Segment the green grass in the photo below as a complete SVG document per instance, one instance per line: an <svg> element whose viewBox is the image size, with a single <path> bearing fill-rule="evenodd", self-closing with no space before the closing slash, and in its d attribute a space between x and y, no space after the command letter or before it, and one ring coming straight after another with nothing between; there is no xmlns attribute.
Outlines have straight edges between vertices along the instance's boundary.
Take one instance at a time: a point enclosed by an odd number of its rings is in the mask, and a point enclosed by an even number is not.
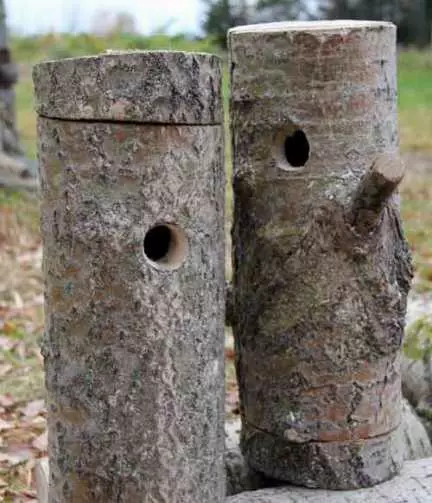
<svg viewBox="0 0 432 503"><path fill-rule="evenodd" d="M415 269L416 269L415 288L418 292L432 291L432 168L428 176L420 175L407 176L402 186L402 215L406 236L411 247L413 253Z"/></svg>
<svg viewBox="0 0 432 503"><path fill-rule="evenodd" d="M400 53L398 63L399 112L399 123L402 148L414 150L427 150L432 151L432 51L425 52L411 51L405 51Z"/></svg>

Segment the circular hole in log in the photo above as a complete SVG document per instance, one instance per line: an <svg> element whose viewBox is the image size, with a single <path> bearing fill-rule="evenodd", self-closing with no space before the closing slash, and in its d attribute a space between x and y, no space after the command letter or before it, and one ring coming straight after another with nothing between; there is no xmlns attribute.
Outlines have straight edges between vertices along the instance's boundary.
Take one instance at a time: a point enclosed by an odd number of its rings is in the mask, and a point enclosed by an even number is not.
<svg viewBox="0 0 432 503"><path fill-rule="evenodd" d="M310 148L309 143L305 134L301 129L297 129L290 135L286 136L284 143L284 154L287 161L289 165L295 168L303 167L309 159Z"/></svg>
<svg viewBox="0 0 432 503"><path fill-rule="evenodd" d="M187 250L187 240L184 231L177 226L172 224L158 224L150 229L146 234L144 240L144 251L145 255L151 264L157 268L162 269L175 269L181 266L186 256Z"/></svg>

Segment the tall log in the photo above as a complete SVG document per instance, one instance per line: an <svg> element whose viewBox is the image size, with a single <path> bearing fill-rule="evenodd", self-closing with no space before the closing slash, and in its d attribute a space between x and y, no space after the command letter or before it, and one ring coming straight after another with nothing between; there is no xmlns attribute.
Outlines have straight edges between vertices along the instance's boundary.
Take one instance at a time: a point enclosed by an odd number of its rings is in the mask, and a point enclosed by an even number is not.
<svg viewBox="0 0 432 503"><path fill-rule="evenodd" d="M401 229L397 188L405 170L399 159L396 105L396 29L391 23L338 21L333 22L279 23L239 27L229 31L231 82L231 112L234 159L233 294L232 318L236 350L236 363L240 392L242 423L241 447L249 466L267 476L307 487L349 489L371 486L395 476L401 468L403 454L396 440L401 419L400 351L404 328L407 296L412 276L410 254Z"/></svg>
<svg viewBox="0 0 432 503"><path fill-rule="evenodd" d="M43 63L35 66L34 77L37 103L44 257L46 332L43 343L48 397L50 503L185 503L221 502L224 498L224 259L224 176L220 62L214 56L176 52L129 52Z"/></svg>

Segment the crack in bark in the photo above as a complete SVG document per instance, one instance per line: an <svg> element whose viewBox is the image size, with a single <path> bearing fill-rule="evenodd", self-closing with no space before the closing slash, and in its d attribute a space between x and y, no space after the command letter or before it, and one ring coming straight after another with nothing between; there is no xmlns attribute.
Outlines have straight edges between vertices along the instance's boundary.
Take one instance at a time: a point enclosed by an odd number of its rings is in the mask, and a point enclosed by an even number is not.
<svg viewBox="0 0 432 503"><path fill-rule="evenodd" d="M325 444L336 444L341 442L333 440L321 440L319 441L312 439L301 442L297 442L289 441L285 439L279 435L272 433L264 429L259 427L244 419L244 416L242 416L242 423L243 423L259 432L279 440L282 440L288 444L318 444L316 445ZM401 424L401 420L394 428L390 429L384 433L369 436L365 438L354 438L347 442L356 442L360 440L372 440L386 437L397 431ZM346 443L347 441L342 442Z"/></svg>

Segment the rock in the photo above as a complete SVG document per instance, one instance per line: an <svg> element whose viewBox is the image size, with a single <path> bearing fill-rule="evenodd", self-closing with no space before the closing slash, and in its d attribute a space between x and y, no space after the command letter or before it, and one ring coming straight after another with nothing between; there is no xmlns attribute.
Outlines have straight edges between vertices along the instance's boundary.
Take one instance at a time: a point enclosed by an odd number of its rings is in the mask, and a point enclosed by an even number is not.
<svg viewBox="0 0 432 503"><path fill-rule="evenodd" d="M404 456L404 460L411 460L420 459L432 456L432 445L425 427L414 410L410 405L407 400L403 400L402 417L401 440L403 444Z"/></svg>
<svg viewBox="0 0 432 503"><path fill-rule="evenodd" d="M337 491L304 489L290 486L271 488L251 492L247 492L226 498L226 503L363 503L367 502L376 503L427 503L432 501L432 459L405 462L401 474L391 480L370 488L353 491Z"/></svg>
<svg viewBox="0 0 432 503"><path fill-rule="evenodd" d="M402 390L404 395L415 409L429 436L432 440L432 320L427 316L423 316L411 324L406 334L404 344L404 356L402 362Z"/></svg>
<svg viewBox="0 0 432 503"><path fill-rule="evenodd" d="M38 189L39 185L37 177L37 163L34 161L28 160L23 157L14 157L9 155L4 152L0 151L0 187L4 187L16 190L26 190L35 191Z"/></svg>
<svg viewBox="0 0 432 503"><path fill-rule="evenodd" d="M239 441L241 426L241 421L239 419L235 421L229 421L225 423L226 445L225 456L226 478L226 493L228 496L240 493L246 491L250 491L266 487L266 478L261 474L248 467L241 452L239 445Z"/></svg>

